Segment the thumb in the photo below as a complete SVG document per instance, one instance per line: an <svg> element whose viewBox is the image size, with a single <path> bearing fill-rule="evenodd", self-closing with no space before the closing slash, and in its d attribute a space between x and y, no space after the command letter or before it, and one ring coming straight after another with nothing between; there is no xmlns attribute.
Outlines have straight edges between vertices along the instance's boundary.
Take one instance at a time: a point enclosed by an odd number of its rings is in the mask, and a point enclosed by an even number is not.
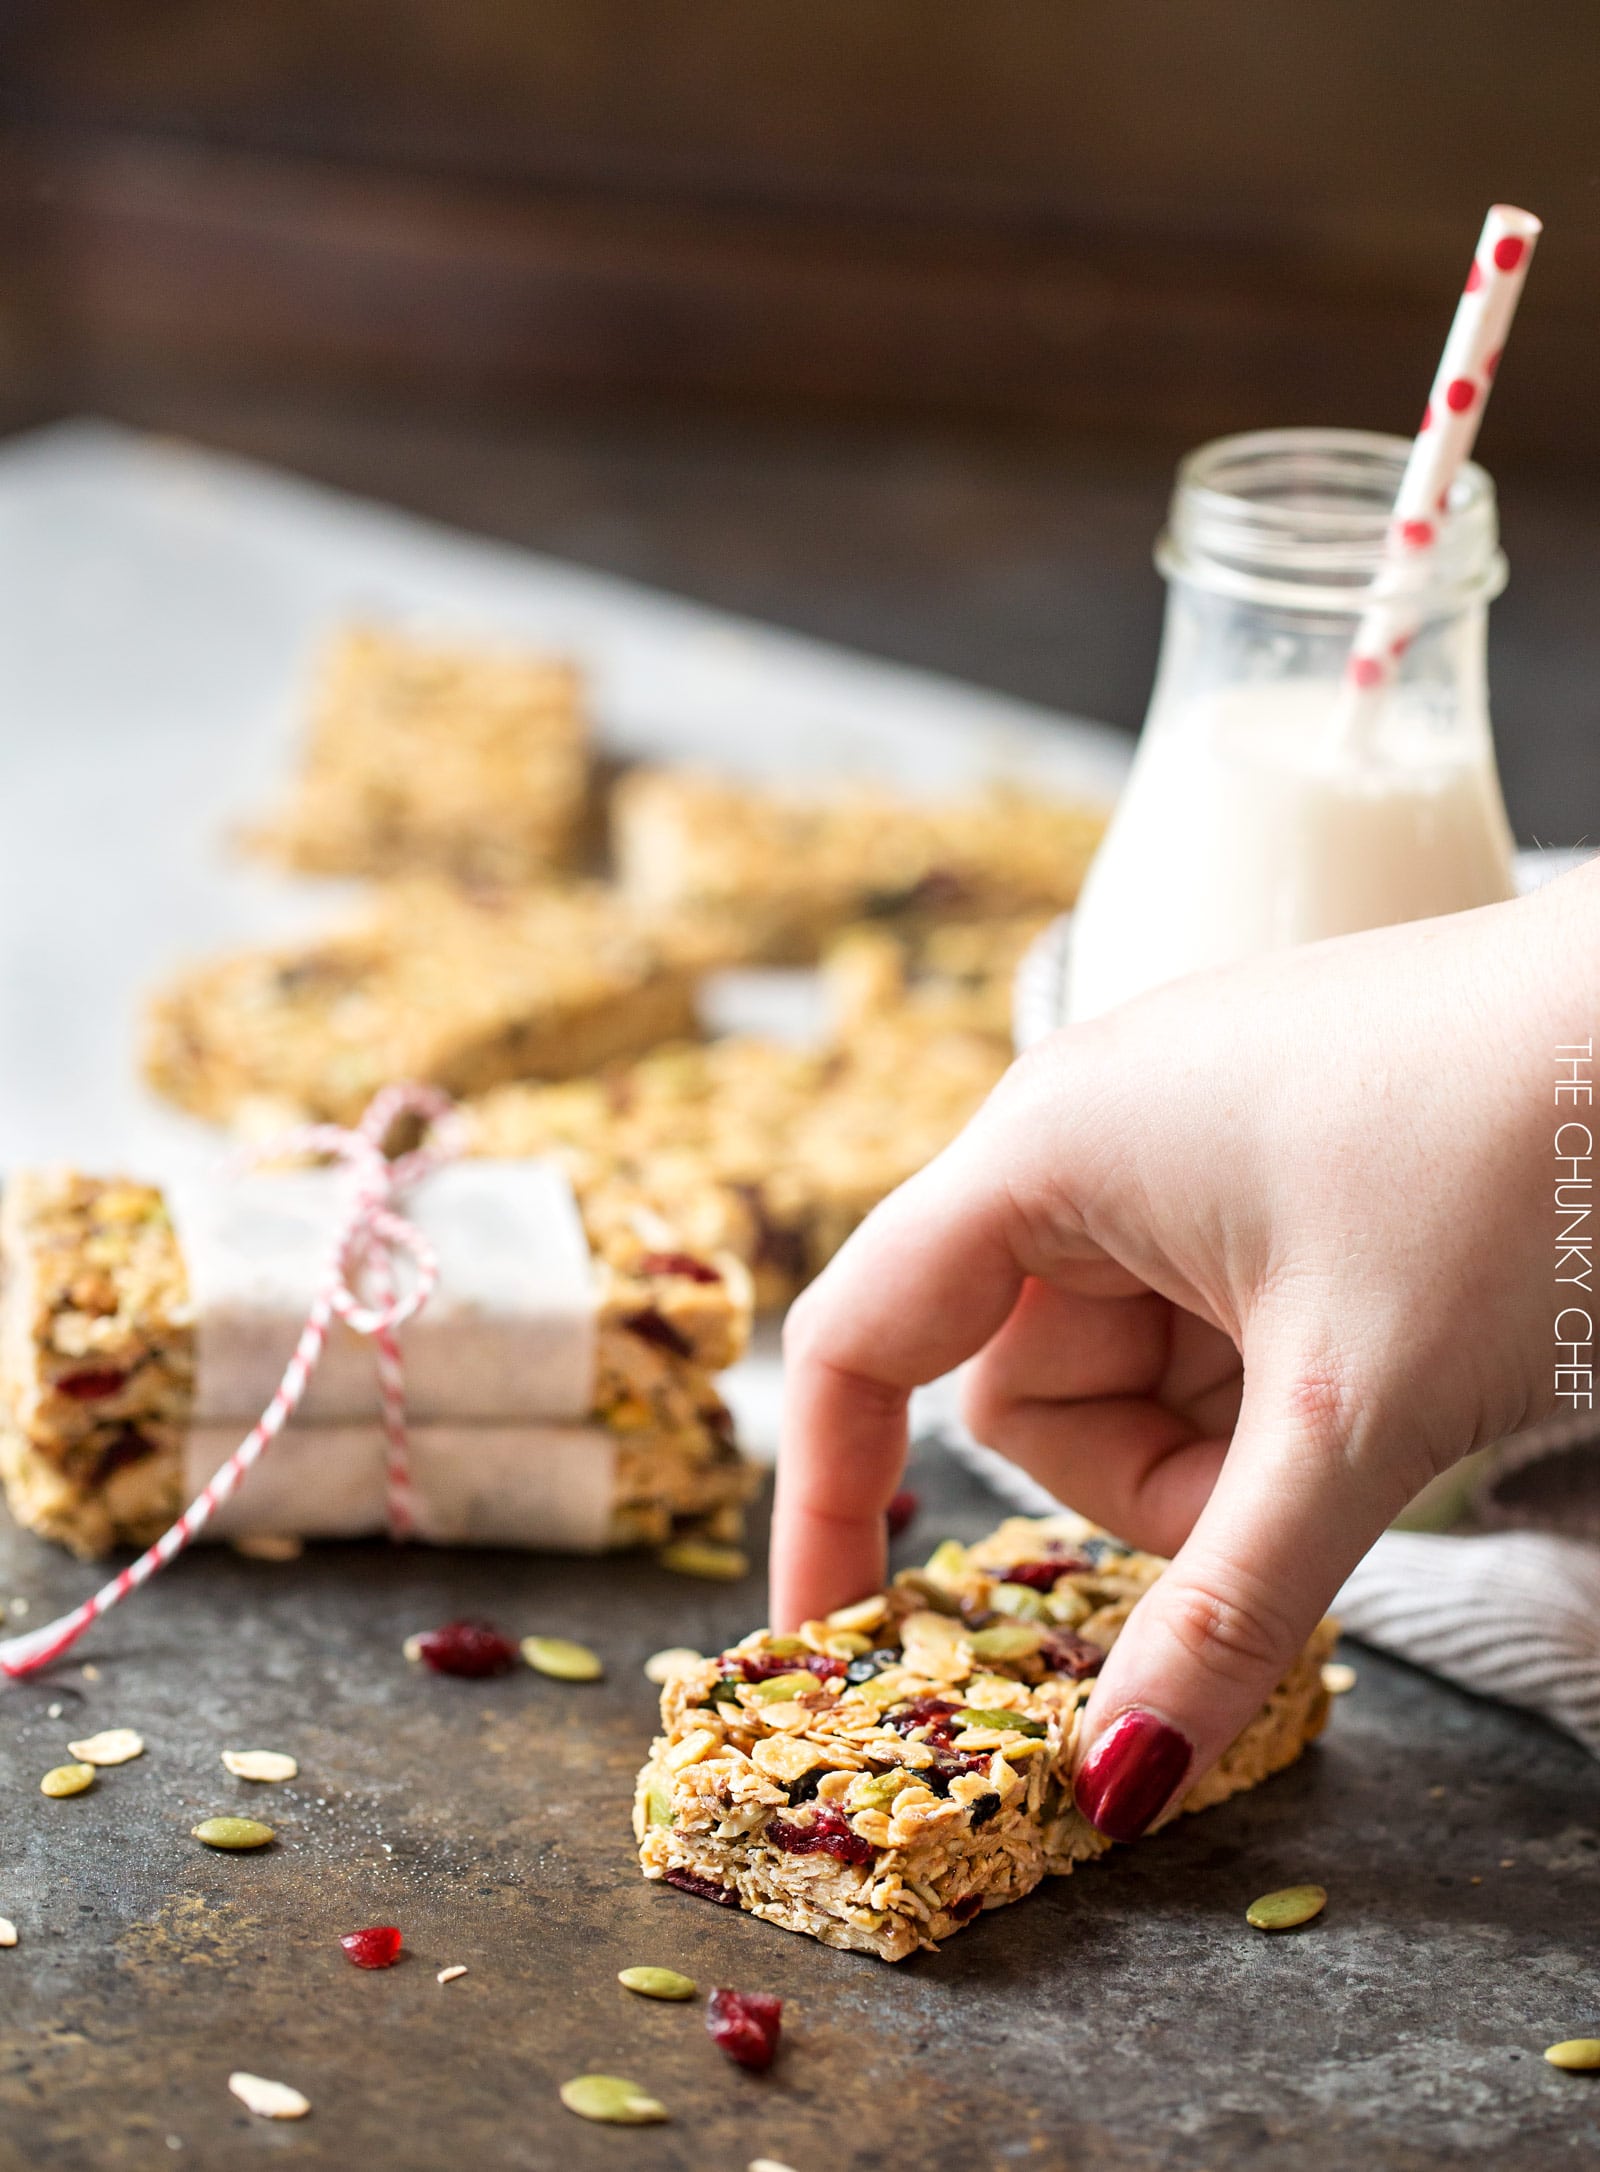
<svg viewBox="0 0 1600 2172"><path fill-rule="evenodd" d="M1294 1663L1341 1583L1405 1501L1369 1484L1355 1464L1346 1400L1325 1372L1289 1371L1275 1389L1252 1383L1247 1362L1245 1397L1234 1437L1206 1507L1171 1565L1134 1608L1102 1671L1085 1715L1075 1789L1076 1805L1092 1825L1115 1841L1132 1841L1211 1766L1256 1714Z"/></svg>

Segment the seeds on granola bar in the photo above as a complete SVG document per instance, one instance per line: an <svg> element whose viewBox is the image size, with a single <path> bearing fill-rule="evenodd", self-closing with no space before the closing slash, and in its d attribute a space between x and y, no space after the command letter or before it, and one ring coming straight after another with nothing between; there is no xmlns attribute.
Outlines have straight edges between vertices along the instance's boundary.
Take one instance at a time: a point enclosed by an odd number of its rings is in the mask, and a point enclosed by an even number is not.
<svg viewBox="0 0 1600 2172"><path fill-rule="evenodd" d="M1266 1931L1292 1929L1310 1921L1322 1912L1327 1900L1325 1888L1315 1884L1306 1884L1268 1893L1252 1903L1246 1912L1247 1920L1253 1927Z"/></svg>
<svg viewBox="0 0 1600 2172"><path fill-rule="evenodd" d="M559 2095L564 2106L579 2116L595 2122L633 2125L664 2122L670 2116L663 2105L630 2081L618 2077L590 2073L561 2084Z"/></svg>
<svg viewBox="0 0 1600 2172"><path fill-rule="evenodd" d="M626 1988L644 1997L667 2001L688 2001L697 1994L697 1985L693 1979L673 1969L657 1966L636 1966L623 1969L618 1975L618 1981Z"/></svg>
<svg viewBox="0 0 1600 2172"><path fill-rule="evenodd" d="M1600 2070L1600 2038L1576 2038L1562 2041L1547 2048L1543 2054L1544 2061L1559 2069L1574 2072Z"/></svg>
<svg viewBox="0 0 1600 2172"><path fill-rule="evenodd" d="M281 1783L297 1778L299 1769L297 1761L288 1754L262 1750L250 1751L227 1751L221 1752L221 1761L228 1772L238 1778L259 1783Z"/></svg>
<svg viewBox="0 0 1600 2172"><path fill-rule="evenodd" d="M39 1790L48 1797L60 1799L81 1794L94 1785L95 1769L89 1763L77 1762L62 1765L52 1769L42 1777Z"/></svg>
<svg viewBox="0 0 1600 2172"><path fill-rule="evenodd" d="M229 2090L256 2116L281 2120L296 2119L306 2116L311 2108L309 2100L293 2086L237 2070L228 2079Z"/></svg>
<svg viewBox="0 0 1600 2172"><path fill-rule="evenodd" d="M600 1679L604 1673L603 1663L593 1651L579 1643L559 1637L531 1635L521 1641L522 1656L531 1668L551 1678L574 1682L586 1682Z"/></svg>
<svg viewBox="0 0 1600 2172"><path fill-rule="evenodd" d="M681 1539L664 1547L658 1557L662 1566L675 1573L714 1581L738 1581L748 1575L750 1566L747 1555L736 1547L705 1540Z"/></svg>
<svg viewBox="0 0 1600 2172"><path fill-rule="evenodd" d="M688 1647L666 1648L651 1655L644 1664L643 1670L647 1679L658 1686L664 1686L667 1682L701 1662L702 1654Z"/></svg>
<svg viewBox="0 0 1600 2172"><path fill-rule="evenodd" d="M134 1760L143 1754L145 1747L142 1737L133 1729L117 1728L102 1731L89 1738L67 1744L72 1756L83 1763L98 1767L116 1766Z"/></svg>
<svg viewBox="0 0 1600 2172"><path fill-rule="evenodd" d="M246 1817L218 1816L204 1820L193 1829L190 1835L211 1848L230 1851L245 1851L264 1847L275 1840L275 1830L263 1822Z"/></svg>

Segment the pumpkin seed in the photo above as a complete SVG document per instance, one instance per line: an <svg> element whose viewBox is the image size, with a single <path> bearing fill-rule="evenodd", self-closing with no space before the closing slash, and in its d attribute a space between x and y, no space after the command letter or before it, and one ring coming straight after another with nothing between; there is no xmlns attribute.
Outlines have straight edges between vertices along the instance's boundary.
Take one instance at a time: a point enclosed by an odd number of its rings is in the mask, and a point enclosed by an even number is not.
<svg viewBox="0 0 1600 2172"><path fill-rule="evenodd" d="M96 1771L90 1764L80 1762L59 1766L46 1773L40 1783L40 1791L50 1798L64 1798L80 1794L93 1785Z"/></svg>
<svg viewBox="0 0 1600 2172"><path fill-rule="evenodd" d="M253 2115L280 2121L305 2117L311 2109L309 2100L292 2086L237 2070L229 2076L228 2088Z"/></svg>
<svg viewBox="0 0 1600 2172"><path fill-rule="evenodd" d="M1563 2041L1549 2047L1542 2055L1547 2063L1566 2071L1600 2071L1600 2038L1578 2038Z"/></svg>
<svg viewBox="0 0 1600 2172"><path fill-rule="evenodd" d="M212 1848L234 1851L250 1850L266 1846L276 1838L274 1829L261 1821L245 1817L219 1816L204 1820L192 1830L191 1836Z"/></svg>
<svg viewBox="0 0 1600 2172"><path fill-rule="evenodd" d="M821 1686L819 1678L808 1670L800 1670L777 1675L752 1685L749 1694L749 1701L762 1705L795 1701L801 1694L818 1691Z"/></svg>
<svg viewBox="0 0 1600 2172"><path fill-rule="evenodd" d="M18 1934L14 1923L0 1916L0 1948L14 1948L18 1942Z"/></svg>
<svg viewBox="0 0 1600 2172"><path fill-rule="evenodd" d="M747 1555L739 1548L710 1541L687 1539L668 1545L658 1557L662 1566L675 1573L709 1580L736 1581L748 1576L750 1565ZM650 2115L665 2117L664 2113Z"/></svg>
<svg viewBox="0 0 1600 2172"><path fill-rule="evenodd" d="M1044 1622L1051 1619L1044 1596L1025 1586L1001 1582L994 1586L991 1596L994 1609L1008 1616L1035 1622Z"/></svg>
<svg viewBox="0 0 1600 2172"><path fill-rule="evenodd" d="M642 1996L660 2000L685 2001L696 1997L697 1985L693 1979L670 1968L655 1966L636 1966L619 1971L618 1980L625 1988Z"/></svg>
<svg viewBox="0 0 1600 2172"><path fill-rule="evenodd" d="M601 1679L604 1673L603 1661L593 1651L579 1643L564 1638L532 1635L521 1641L522 1656L529 1666L548 1677L573 1682L586 1682Z"/></svg>
<svg viewBox="0 0 1600 2172"><path fill-rule="evenodd" d="M967 1640L973 1653L981 1659L993 1661L1013 1661L1027 1657L1039 1649L1044 1640L1044 1633L1040 1628L1019 1622L1001 1622L971 1633Z"/></svg>
<svg viewBox="0 0 1600 2172"><path fill-rule="evenodd" d="M1356 1670L1344 1662L1328 1662L1321 1667L1322 1686L1329 1695L1336 1696L1347 1693L1356 1686L1357 1678Z"/></svg>
<svg viewBox="0 0 1600 2172"><path fill-rule="evenodd" d="M798 1657L811 1650L804 1638L798 1635L769 1635L765 1639L764 1650L773 1657Z"/></svg>
<svg viewBox="0 0 1600 2172"><path fill-rule="evenodd" d="M670 1792L658 1783L652 1782L648 1788L646 1796L647 1823L652 1827L671 1828L675 1823Z"/></svg>
<svg viewBox="0 0 1600 2172"><path fill-rule="evenodd" d="M1256 1900L1247 1911L1247 1920L1253 1927L1266 1931L1292 1929L1310 1921L1322 1912L1327 1900L1325 1888L1315 1884L1305 1884L1269 1893Z"/></svg>
<svg viewBox="0 0 1600 2172"><path fill-rule="evenodd" d="M299 1768L296 1760L287 1754L260 1750L256 1751L225 1751L221 1753L221 1760L226 1770L235 1777L259 1783L279 1783L297 1778Z"/></svg>
<svg viewBox="0 0 1600 2172"><path fill-rule="evenodd" d="M966 1548L954 1539L947 1539L939 1545L924 1566L923 1574L940 1584L949 1584L959 1581L966 1573Z"/></svg>
<svg viewBox="0 0 1600 2172"><path fill-rule="evenodd" d="M1047 1736L1048 1730L1046 1721L1007 1709L989 1709L968 1707L955 1716L957 1723L965 1728L982 1728L1013 1731L1029 1737L1043 1738Z"/></svg>
<svg viewBox="0 0 1600 2172"><path fill-rule="evenodd" d="M103 1731L89 1738L67 1744L72 1756L84 1763L99 1767L117 1766L137 1758L143 1754L145 1747L143 1739L133 1729L120 1728Z"/></svg>
<svg viewBox="0 0 1600 2172"><path fill-rule="evenodd" d="M660 1687L702 1662L702 1655L688 1647L665 1648L653 1654L645 1661L643 1670L648 1680Z"/></svg>
<svg viewBox="0 0 1600 2172"><path fill-rule="evenodd" d="M609 2075L591 2074L574 2078L561 2085L559 2096L564 2106L579 2116L592 2121L632 2125L658 2123L670 2117L664 2106L630 2081Z"/></svg>

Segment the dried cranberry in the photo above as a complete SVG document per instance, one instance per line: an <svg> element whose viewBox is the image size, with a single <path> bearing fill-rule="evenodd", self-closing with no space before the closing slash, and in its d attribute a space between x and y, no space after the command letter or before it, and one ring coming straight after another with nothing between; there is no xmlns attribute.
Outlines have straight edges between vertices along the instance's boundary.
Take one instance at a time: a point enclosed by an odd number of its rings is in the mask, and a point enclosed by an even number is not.
<svg viewBox="0 0 1600 2172"><path fill-rule="evenodd" d="M639 1338L680 1358L691 1358L694 1350L687 1338L653 1306L625 1316L623 1324Z"/></svg>
<svg viewBox="0 0 1600 2172"><path fill-rule="evenodd" d="M1050 1592L1061 1575L1087 1571L1090 1563L1078 1557L1068 1557L1058 1560L1037 1560L1014 1564L997 1573L1001 1581L1026 1587L1039 1592Z"/></svg>
<svg viewBox="0 0 1600 2172"><path fill-rule="evenodd" d="M673 1276L688 1279L698 1284L710 1285L719 1283L722 1279L718 1270L710 1264L684 1252L668 1251L647 1254L639 1263L639 1273L644 1276Z"/></svg>
<svg viewBox="0 0 1600 2172"><path fill-rule="evenodd" d="M931 1767L922 1769L918 1776L933 1793L942 1797L948 1795L950 1783L955 1777L975 1773L987 1775L990 1765L989 1753L983 1752L960 1752L941 1746Z"/></svg>
<svg viewBox="0 0 1600 2172"><path fill-rule="evenodd" d="M963 1924L971 1920L982 1908L982 1895L972 1894L951 1903L948 1913L959 1923Z"/></svg>
<svg viewBox="0 0 1600 2172"><path fill-rule="evenodd" d="M350 1962L356 1967L370 1970L391 1967L400 1957L403 1943L401 1931L395 1926L369 1928L341 1936L339 1942Z"/></svg>
<svg viewBox="0 0 1600 2172"><path fill-rule="evenodd" d="M1039 1655L1049 1670L1073 1680L1087 1679L1098 1674L1105 1662L1108 1653L1101 1647L1068 1631L1060 1630L1047 1636L1039 1649Z"/></svg>
<svg viewBox="0 0 1600 2172"><path fill-rule="evenodd" d="M909 1527L919 1512L920 1500L916 1492L910 1489L900 1489L892 1497L885 1511L888 1537L892 1540L902 1535Z"/></svg>
<svg viewBox="0 0 1600 2172"><path fill-rule="evenodd" d="M725 1907L739 1907L739 1897L736 1889L721 1886L713 1880L685 1870L673 1868L664 1872L664 1882L680 1890Z"/></svg>
<svg viewBox="0 0 1600 2172"><path fill-rule="evenodd" d="M746 1683L762 1682L781 1675L803 1671L811 1673L818 1681L841 1679L847 1674L847 1661L809 1653L787 1656L768 1654L731 1654L727 1663L739 1665Z"/></svg>
<svg viewBox="0 0 1600 2172"><path fill-rule="evenodd" d="M57 1391L70 1399L87 1402L106 1399L118 1393L130 1378L126 1370L113 1368L85 1369L63 1377L55 1383Z"/></svg>
<svg viewBox="0 0 1600 2172"><path fill-rule="evenodd" d="M935 1743L948 1743L953 1732L952 1719L962 1708L949 1700L921 1696L896 1709L886 1716L885 1724L905 1737L917 1729L927 1729L926 1739Z"/></svg>
<svg viewBox="0 0 1600 2172"><path fill-rule="evenodd" d="M103 1485L119 1470L148 1458L155 1450L155 1443L135 1425L129 1424L120 1427L102 1450L94 1466L94 1484Z"/></svg>
<svg viewBox="0 0 1600 2172"><path fill-rule="evenodd" d="M458 1619L418 1638L417 1652L428 1669L440 1674L475 1679L505 1674L517 1666L519 1658L517 1646L490 1624Z"/></svg>
<svg viewBox="0 0 1600 2172"><path fill-rule="evenodd" d="M714 2041L734 2062L751 2071L762 2072L771 2066L777 2050L781 2024L782 2001L774 1995L741 1992L727 1987L716 1987L709 1997L705 2024Z"/></svg>
<svg viewBox="0 0 1600 2172"><path fill-rule="evenodd" d="M833 1804L825 1804L815 1812L813 1822L803 1825L774 1815L766 1828L767 1835L783 1850L797 1854L824 1853L846 1864L864 1865L873 1862L876 1852L871 1843L852 1829L843 1811Z"/></svg>

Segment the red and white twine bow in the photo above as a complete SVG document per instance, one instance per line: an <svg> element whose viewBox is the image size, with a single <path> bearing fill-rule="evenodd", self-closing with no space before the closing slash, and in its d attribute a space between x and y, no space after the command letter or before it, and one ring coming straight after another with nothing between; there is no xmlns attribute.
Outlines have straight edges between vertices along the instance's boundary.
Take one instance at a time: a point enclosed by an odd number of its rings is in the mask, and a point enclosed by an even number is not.
<svg viewBox="0 0 1600 2172"><path fill-rule="evenodd" d="M407 1447L400 1328L423 1308L438 1281L438 1262L432 1246L395 1205L411 1186L460 1151L450 1134L448 1097L425 1085L402 1082L379 1091L353 1130L327 1124L300 1126L248 1152L246 1165L312 1155L343 1163L351 1186L315 1297L278 1387L254 1427L175 1522L150 1548L79 1607L46 1626L0 1643L0 1674L20 1680L63 1655L92 1624L158 1573L192 1542L277 1438L301 1401L336 1318L372 1341L385 1439L388 1516L394 1538L410 1538L415 1528ZM423 1146L390 1160L383 1143L400 1116L418 1116L430 1129ZM410 1261L409 1288L395 1269L402 1254Z"/></svg>

